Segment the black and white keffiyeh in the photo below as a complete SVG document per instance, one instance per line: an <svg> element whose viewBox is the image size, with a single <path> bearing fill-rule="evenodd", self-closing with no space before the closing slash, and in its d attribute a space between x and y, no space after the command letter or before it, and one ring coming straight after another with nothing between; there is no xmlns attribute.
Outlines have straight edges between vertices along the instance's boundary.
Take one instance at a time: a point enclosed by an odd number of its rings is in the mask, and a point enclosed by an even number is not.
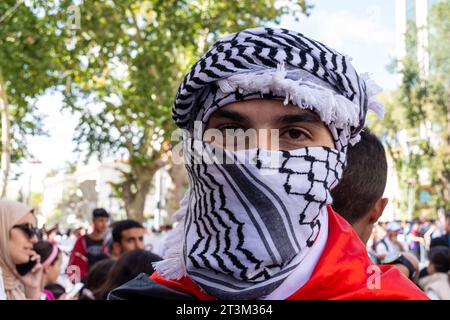
<svg viewBox="0 0 450 320"><path fill-rule="evenodd" d="M242 31L222 38L193 66L180 85L173 108L173 118L179 127L187 130L195 140L185 139L186 166L190 181L190 189L174 217L179 223L167 241L168 250L164 260L155 264L156 272L170 279L178 279L187 274L206 292L219 299L260 299L268 296L302 265L314 265L311 251L320 256L320 250L312 251L319 237L325 237L320 228L327 223L326 205L332 202L330 191L340 181L345 164L345 154L348 144L357 142L369 108L381 116L384 108L374 97L380 90L368 77L358 75L347 57L324 45L295 32L283 29L257 28ZM196 147L195 138L201 139L203 131L194 124L199 121L205 127L209 118L217 109L233 102L262 98L275 99L313 110L329 128L335 143L335 149L323 147L310 147L287 151L272 151L257 149L234 151L226 150L201 142L201 151ZM218 154L235 161L223 163Z"/></svg>
<svg viewBox="0 0 450 320"><path fill-rule="evenodd" d="M198 61L194 64L179 87L173 108L173 118L179 127L192 130L195 121L201 121L206 124L211 114L219 108L232 102L262 98L277 99L292 103L302 108L308 108L318 113L333 135L337 149L344 152L348 144L359 142L359 133L364 126L366 114L369 108L382 117L384 108L374 97L382 90L365 74L359 75L352 65L349 57L343 55L321 43L298 33L284 29L264 28L254 28L245 30L222 38Z"/></svg>

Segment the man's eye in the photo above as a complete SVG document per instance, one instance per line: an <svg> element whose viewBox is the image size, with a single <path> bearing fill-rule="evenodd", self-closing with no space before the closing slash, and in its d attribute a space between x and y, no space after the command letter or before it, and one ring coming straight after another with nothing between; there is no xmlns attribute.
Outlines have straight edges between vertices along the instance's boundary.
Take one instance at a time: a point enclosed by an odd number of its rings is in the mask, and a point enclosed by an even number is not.
<svg viewBox="0 0 450 320"><path fill-rule="evenodd" d="M287 130L282 134L282 138L295 139L300 139L309 138L309 136L302 130L296 128L292 128Z"/></svg>

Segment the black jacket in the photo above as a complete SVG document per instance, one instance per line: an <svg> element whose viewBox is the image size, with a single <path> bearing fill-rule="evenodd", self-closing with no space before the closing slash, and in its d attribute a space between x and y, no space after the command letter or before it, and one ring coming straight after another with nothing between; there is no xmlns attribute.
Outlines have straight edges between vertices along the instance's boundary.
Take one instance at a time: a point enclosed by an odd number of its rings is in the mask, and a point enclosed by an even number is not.
<svg viewBox="0 0 450 320"><path fill-rule="evenodd" d="M177 291L162 285L150 279L148 275L142 273L135 278L110 292L108 296L108 300L128 300L151 299L174 300L197 300L197 297Z"/></svg>
<svg viewBox="0 0 450 320"><path fill-rule="evenodd" d="M446 235L432 239L430 244L430 248L432 247L439 246L443 246L450 247L450 234L444 234Z"/></svg>

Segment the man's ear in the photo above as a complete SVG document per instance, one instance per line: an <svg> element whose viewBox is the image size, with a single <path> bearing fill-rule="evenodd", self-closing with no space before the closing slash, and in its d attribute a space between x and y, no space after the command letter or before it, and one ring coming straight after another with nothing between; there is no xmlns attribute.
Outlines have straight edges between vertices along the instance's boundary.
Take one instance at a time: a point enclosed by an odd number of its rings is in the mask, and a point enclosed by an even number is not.
<svg viewBox="0 0 450 320"><path fill-rule="evenodd" d="M381 216L384 210L388 203L388 198L381 198L379 199L378 199L370 212L369 217L369 223L372 224L376 223Z"/></svg>

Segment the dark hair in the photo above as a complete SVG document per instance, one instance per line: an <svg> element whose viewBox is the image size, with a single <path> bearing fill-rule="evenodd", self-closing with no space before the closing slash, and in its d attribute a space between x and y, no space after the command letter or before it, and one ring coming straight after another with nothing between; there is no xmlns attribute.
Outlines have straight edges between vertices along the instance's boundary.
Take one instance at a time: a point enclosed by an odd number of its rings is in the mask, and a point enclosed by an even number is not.
<svg viewBox="0 0 450 320"><path fill-rule="evenodd" d="M109 218L110 216L108 212L105 209L101 208L95 208L92 213L93 219L100 217L104 217Z"/></svg>
<svg viewBox="0 0 450 320"><path fill-rule="evenodd" d="M349 146L347 153L347 165L344 171L342 181L331 191L333 199L333 209L343 217L350 223L355 223L369 213L375 204L382 196L386 185L387 173L387 162L384 148L380 140L366 128L361 134L361 140L353 146Z"/></svg>
<svg viewBox="0 0 450 320"><path fill-rule="evenodd" d="M144 229L143 225L135 220L127 219L128 220L123 220L115 222L112 228L112 236L113 242L121 242L122 234L122 232L129 229L138 228Z"/></svg>
<svg viewBox="0 0 450 320"><path fill-rule="evenodd" d="M43 262L49 258L53 250L54 244L49 241L41 240L34 244L33 248L40 257L41 258L41 262ZM58 252L53 261L51 261L50 265L54 265L57 259L60 254L60 251L58 247Z"/></svg>
<svg viewBox="0 0 450 320"><path fill-rule="evenodd" d="M97 300L105 300L107 296L112 290L133 279L140 274L144 273L150 276L154 271L152 263L163 259L155 254L145 250L138 249L125 252L110 271L108 275L108 279L102 287L94 293Z"/></svg>
<svg viewBox="0 0 450 320"><path fill-rule="evenodd" d="M429 256L430 264L431 262L434 266L436 271L439 272L446 273L450 271L450 248L446 246L435 246L430 249Z"/></svg>
<svg viewBox="0 0 450 320"><path fill-rule="evenodd" d="M89 290L94 291L101 287L105 283L107 279L108 273L113 266L115 262L110 258L106 258L97 262L92 266L90 268L86 281L86 286Z"/></svg>
<svg viewBox="0 0 450 320"><path fill-rule="evenodd" d="M44 287L44 289L50 291L56 299L58 299L66 292L64 287L59 284L55 283L53 284L49 284Z"/></svg>

